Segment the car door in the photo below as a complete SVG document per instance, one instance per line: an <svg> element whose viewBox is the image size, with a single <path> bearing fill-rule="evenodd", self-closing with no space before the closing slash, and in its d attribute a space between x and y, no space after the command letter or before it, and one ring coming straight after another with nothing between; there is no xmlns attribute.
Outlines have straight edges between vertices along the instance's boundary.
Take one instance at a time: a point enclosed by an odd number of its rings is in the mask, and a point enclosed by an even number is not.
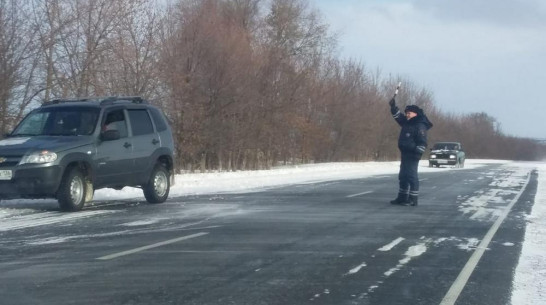
<svg viewBox="0 0 546 305"><path fill-rule="evenodd" d="M106 111L101 122L101 133L107 130L117 130L121 138L113 140L105 140L99 139L96 150L97 151L96 160L97 167L96 170L96 182L97 186L118 186L130 184L132 171L134 164L132 139L129 137L127 119L126 114L123 108L114 108Z"/></svg>
<svg viewBox="0 0 546 305"><path fill-rule="evenodd" d="M127 109L130 121L133 147L133 155L135 164L134 168L135 172L133 177L137 179L137 183L147 181L148 177L148 171L155 160L150 159L154 152L159 146L160 143L159 138L154 131L151 118L146 108L135 108L133 109Z"/></svg>

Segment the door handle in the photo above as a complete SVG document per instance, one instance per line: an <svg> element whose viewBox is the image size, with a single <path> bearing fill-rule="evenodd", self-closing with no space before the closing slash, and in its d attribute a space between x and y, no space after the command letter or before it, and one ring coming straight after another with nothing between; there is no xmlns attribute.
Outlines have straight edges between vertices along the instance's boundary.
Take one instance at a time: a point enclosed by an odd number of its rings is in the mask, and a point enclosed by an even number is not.
<svg viewBox="0 0 546 305"><path fill-rule="evenodd" d="M155 145L159 143L159 140L158 140L154 138L152 141L152 144Z"/></svg>
<svg viewBox="0 0 546 305"><path fill-rule="evenodd" d="M132 146L130 143L126 142L125 142L123 146L126 148L128 148Z"/></svg>

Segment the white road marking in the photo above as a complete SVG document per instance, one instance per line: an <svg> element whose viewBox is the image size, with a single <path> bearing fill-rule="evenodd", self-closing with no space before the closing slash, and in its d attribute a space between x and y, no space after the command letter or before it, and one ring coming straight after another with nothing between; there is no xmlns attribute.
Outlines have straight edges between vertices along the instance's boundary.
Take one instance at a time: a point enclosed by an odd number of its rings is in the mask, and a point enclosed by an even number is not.
<svg viewBox="0 0 546 305"><path fill-rule="evenodd" d="M367 266L367 265L364 261L363 263L353 268L347 273L344 275L354 274L360 271L362 268Z"/></svg>
<svg viewBox="0 0 546 305"><path fill-rule="evenodd" d="M350 198L366 194L373 193L373 191L368 191L360 193L359 193L346 196L346 198Z"/></svg>
<svg viewBox="0 0 546 305"><path fill-rule="evenodd" d="M440 305L450 305L455 303L466 284L469 278L476 267L483 254L502 223L505 219L526 188L530 180L531 175L528 172L527 180L519 192L516 196L505 209L486 234L458 276L441 302Z"/></svg>
<svg viewBox="0 0 546 305"><path fill-rule="evenodd" d="M208 232L201 232L199 233L198 233L173 239L157 243L150 245L137 248L108 255L97 258L97 260L108 260L140 252L150 249L174 243L185 240L202 236L208 234Z"/></svg>
<svg viewBox="0 0 546 305"><path fill-rule="evenodd" d="M390 243L378 249L378 251L389 251L405 239L406 238L400 237L398 237L398 238L394 240Z"/></svg>

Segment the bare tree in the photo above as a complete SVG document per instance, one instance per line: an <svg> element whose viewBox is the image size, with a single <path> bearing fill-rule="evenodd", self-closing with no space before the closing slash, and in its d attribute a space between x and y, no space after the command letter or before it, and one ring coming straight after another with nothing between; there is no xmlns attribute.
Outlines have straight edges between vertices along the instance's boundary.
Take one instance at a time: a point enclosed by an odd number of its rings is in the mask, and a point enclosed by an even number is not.
<svg viewBox="0 0 546 305"><path fill-rule="evenodd" d="M108 92L104 83L108 72L104 67L113 67L105 61L112 52L111 42L116 32L121 32L120 28L127 23L134 7L141 5L142 1L120 0L115 1L103 0L83 0L79 1L69 0L34 0L35 23L40 32L40 38L45 65L46 84L47 90L45 97L72 95L77 96L102 95Z"/></svg>
<svg viewBox="0 0 546 305"><path fill-rule="evenodd" d="M42 90L36 80L37 68L38 63L37 58L37 47L34 41L35 33L34 29L29 22L29 7L15 0L0 0L0 75L3 75L0 79L0 132L4 133L13 127L13 126L22 116L27 110L33 99Z"/></svg>
<svg viewBox="0 0 546 305"><path fill-rule="evenodd" d="M111 94L138 95L156 97L160 94L156 91L160 87L158 75L159 45L159 26L163 11L157 7L155 1L145 0L126 2L126 14L121 15L122 21L113 28L112 34L107 36L106 43L108 49L100 63L102 74L101 81L104 87L102 91Z"/></svg>

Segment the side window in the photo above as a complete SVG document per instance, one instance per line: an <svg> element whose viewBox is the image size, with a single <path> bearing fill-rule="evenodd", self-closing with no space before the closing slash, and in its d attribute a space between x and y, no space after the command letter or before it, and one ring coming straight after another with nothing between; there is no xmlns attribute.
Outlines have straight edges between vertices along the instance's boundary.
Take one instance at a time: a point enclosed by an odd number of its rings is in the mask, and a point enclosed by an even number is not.
<svg viewBox="0 0 546 305"><path fill-rule="evenodd" d="M158 109L154 108L150 108L150 112L154 121L155 124L158 132L159 132L163 131L167 129L167 127L164 116Z"/></svg>
<svg viewBox="0 0 546 305"><path fill-rule="evenodd" d="M118 130L121 138L127 137L128 133L126 121L124 113L122 109L118 109L120 110L115 110L110 112L106 114L106 118L102 126L102 131L111 130Z"/></svg>
<svg viewBox="0 0 546 305"><path fill-rule="evenodd" d="M135 136L153 133L153 126L149 115L146 109L131 109L128 110L131 123L132 130L133 136Z"/></svg>

